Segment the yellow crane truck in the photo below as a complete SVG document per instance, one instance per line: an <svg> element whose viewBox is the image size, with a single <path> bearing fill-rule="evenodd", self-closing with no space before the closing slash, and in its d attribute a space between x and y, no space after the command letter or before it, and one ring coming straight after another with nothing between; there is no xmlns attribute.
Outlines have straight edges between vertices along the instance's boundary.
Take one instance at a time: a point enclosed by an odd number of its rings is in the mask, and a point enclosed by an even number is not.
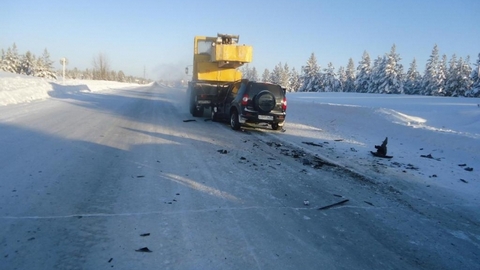
<svg viewBox="0 0 480 270"><path fill-rule="evenodd" d="M242 80L242 74L237 68L252 61L253 50L252 46L238 44L239 39L238 35L217 34L217 37L195 36L194 41L194 52L193 63L192 80L188 82L188 88L187 93L189 100L190 113L196 117L203 116L205 108L209 109L222 91L225 92L227 88L237 81ZM185 71L188 75L188 66Z"/></svg>

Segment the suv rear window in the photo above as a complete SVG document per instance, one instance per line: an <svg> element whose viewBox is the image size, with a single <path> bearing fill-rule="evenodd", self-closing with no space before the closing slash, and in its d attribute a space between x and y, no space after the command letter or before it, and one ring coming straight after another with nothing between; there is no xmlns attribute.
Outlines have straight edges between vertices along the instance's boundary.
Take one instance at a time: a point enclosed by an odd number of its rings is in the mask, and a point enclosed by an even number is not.
<svg viewBox="0 0 480 270"><path fill-rule="evenodd" d="M252 83L248 92L248 93L250 96L254 96L258 94L260 92L264 90L268 90L269 91L276 97L283 97L283 89L278 85L270 84Z"/></svg>

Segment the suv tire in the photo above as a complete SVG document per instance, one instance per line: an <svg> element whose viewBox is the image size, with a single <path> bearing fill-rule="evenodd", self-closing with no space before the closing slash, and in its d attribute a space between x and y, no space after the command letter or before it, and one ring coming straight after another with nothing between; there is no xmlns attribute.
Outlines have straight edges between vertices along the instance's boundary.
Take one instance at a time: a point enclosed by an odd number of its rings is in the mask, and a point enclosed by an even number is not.
<svg viewBox="0 0 480 270"><path fill-rule="evenodd" d="M279 124L277 123L272 123L271 126L273 130L278 130L279 128Z"/></svg>
<svg viewBox="0 0 480 270"><path fill-rule="evenodd" d="M254 97L254 105L255 109L262 113L268 113L275 108L276 102L275 96L269 91L265 90L260 92Z"/></svg>
<svg viewBox="0 0 480 270"><path fill-rule="evenodd" d="M240 125L238 113L234 108L230 114L230 125L233 130L238 130L240 129Z"/></svg>

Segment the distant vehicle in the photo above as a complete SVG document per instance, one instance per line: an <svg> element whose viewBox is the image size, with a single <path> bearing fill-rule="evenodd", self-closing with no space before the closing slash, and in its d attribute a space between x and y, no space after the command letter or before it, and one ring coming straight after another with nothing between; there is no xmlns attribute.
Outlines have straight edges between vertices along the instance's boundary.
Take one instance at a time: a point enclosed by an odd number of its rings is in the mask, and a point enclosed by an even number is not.
<svg viewBox="0 0 480 270"><path fill-rule="evenodd" d="M286 116L287 102L285 89L276 84L258 82L250 81L246 79L233 83L230 87L220 90L215 100L212 101L211 117L213 121L217 121L225 119L229 119L231 128L235 130L240 129L241 125L247 123L266 123L270 124L273 130L277 130L284 125Z"/></svg>

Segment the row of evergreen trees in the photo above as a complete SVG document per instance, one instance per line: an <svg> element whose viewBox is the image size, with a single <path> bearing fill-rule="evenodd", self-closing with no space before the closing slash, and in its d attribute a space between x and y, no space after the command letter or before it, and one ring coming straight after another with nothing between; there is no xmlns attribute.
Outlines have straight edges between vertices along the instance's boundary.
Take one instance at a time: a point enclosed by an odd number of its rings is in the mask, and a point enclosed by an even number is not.
<svg viewBox="0 0 480 270"><path fill-rule="evenodd" d="M14 73L56 79L56 75L53 69L53 61L50 60L50 56L46 48L42 55L38 58L28 50L24 55L19 55L18 50L14 42L13 46L8 48L6 52L2 48L0 59L0 70L9 72Z"/></svg>
<svg viewBox="0 0 480 270"><path fill-rule="evenodd" d="M53 65L54 61L50 60L50 55L46 49L46 47L41 57L37 57L29 51L22 55L18 53L18 49L15 43L6 50L2 49L0 59L0 70L13 73L47 78L50 79L57 79L57 77L62 76L63 71L59 70L55 71ZM91 69L80 70L76 68L66 70L65 77L71 79L107 80L114 81L136 83L147 83L151 81L141 78L125 75L123 71L116 72L116 71L108 69L108 62L106 66L102 67L102 72L96 70L95 68Z"/></svg>
<svg viewBox="0 0 480 270"><path fill-rule="evenodd" d="M303 65L300 75L294 68L290 70L287 64L278 64L271 73L267 68L260 78L255 67L243 66L242 71L245 78L281 84L289 91L310 92L346 92L425 95L452 96L480 97L480 54L472 69L469 58L459 58L454 54L448 62L446 54L440 58L438 48L435 44L422 76L418 70L416 61L414 58L405 74L400 55L395 51L397 46L393 45L390 52L377 58L372 62L369 55L365 50L361 60L356 68L351 57L346 68L340 67L336 71L332 63L328 63L327 68L321 69L313 52L304 67Z"/></svg>

